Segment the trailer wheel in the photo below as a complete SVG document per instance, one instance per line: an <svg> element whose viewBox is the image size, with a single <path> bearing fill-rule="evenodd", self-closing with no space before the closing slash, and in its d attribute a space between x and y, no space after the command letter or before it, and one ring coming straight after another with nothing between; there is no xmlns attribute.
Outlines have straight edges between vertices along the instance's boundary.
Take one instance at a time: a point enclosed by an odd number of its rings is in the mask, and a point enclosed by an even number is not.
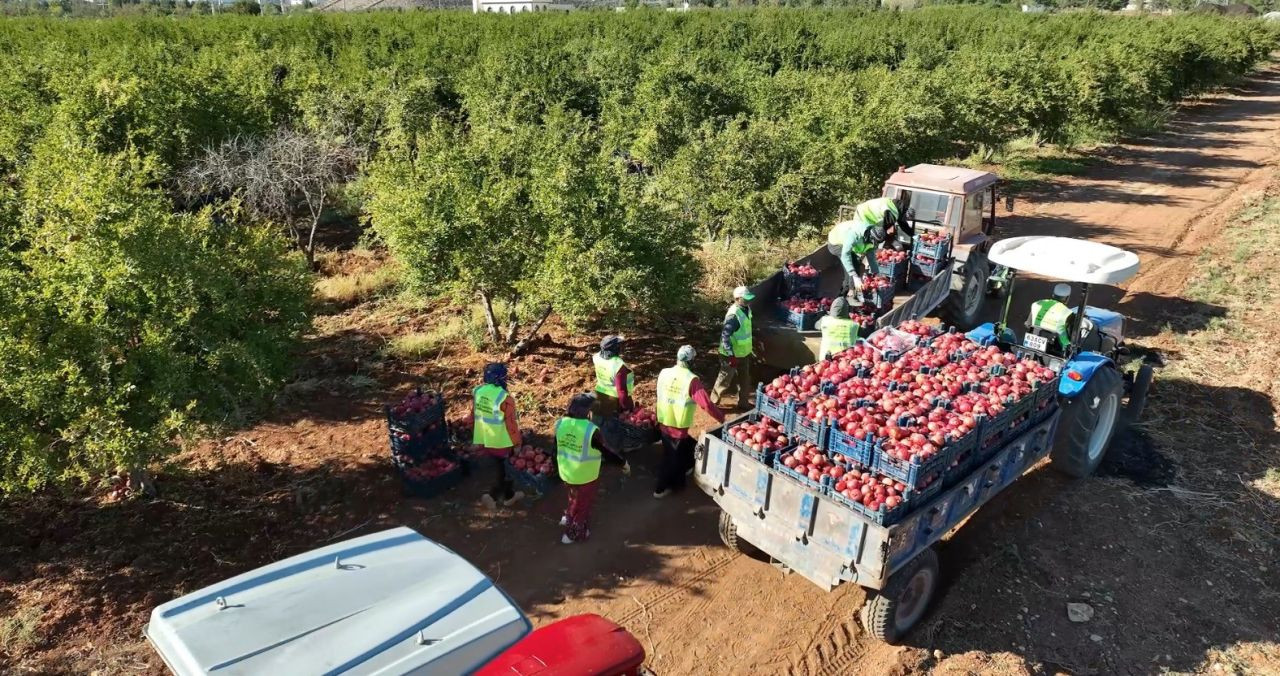
<svg viewBox="0 0 1280 676"><path fill-rule="evenodd" d="M939 567L936 552L931 548L924 550L891 577L888 583L881 591L870 596L861 609L861 620L864 627L872 637L889 644L897 644L924 614L937 588L939 579Z"/></svg>
<svg viewBox="0 0 1280 676"><path fill-rule="evenodd" d="M729 513L722 511L719 520L719 531L722 541L729 549L752 558L767 560L767 555L757 547L738 535L736 524Z"/></svg>
<svg viewBox="0 0 1280 676"><path fill-rule="evenodd" d="M1062 416L1059 424L1058 437L1051 454L1052 463L1055 468L1073 477L1082 478L1090 476L1100 464L1117 426L1120 412L1120 402L1123 389L1121 375L1113 368L1104 366L1097 370L1081 392L1073 398L1061 400Z"/></svg>
<svg viewBox="0 0 1280 676"><path fill-rule="evenodd" d="M986 255L980 252L973 251L964 264L964 277L960 289L951 291L939 312L944 320L962 330L967 330L976 325L981 316L985 302L989 267Z"/></svg>
<svg viewBox="0 0 1280 676"><path fill-rule="evenodd" d="M1125 408L1126 422L1134 422L1141 416L1154 375L1153 367L1148 364L1142 364L1134 376L1134 381L1129 394L1129 401Z"/></svg>

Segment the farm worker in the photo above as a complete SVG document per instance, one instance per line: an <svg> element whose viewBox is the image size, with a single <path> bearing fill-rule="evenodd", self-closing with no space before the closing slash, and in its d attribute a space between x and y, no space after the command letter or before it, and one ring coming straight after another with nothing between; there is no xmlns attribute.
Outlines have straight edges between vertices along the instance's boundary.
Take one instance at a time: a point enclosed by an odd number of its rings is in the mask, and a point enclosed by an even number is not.
<svg viewBox="0 0 1280 676"><path fill-rule="evenodd" d="M513 505L523 497L523 493L515 490L505 471L505 461L515 447L522 443L522 436L518 424L514 401L507 391L507 366L501 363L489 363L483 370L483 384L473 390L473 444L483 447L481 460L494 478L492 488L481 497L481 503L490 510L496 509L499 499L507 506Z"/></svg>
<svg viewBox="0 0 1280 676"><path fill-rule="evenodd" d="M871 274L879 274L879 267L873 252L877 245L886 240L905 215L902 198L881 197L863 202L856 207L853 218L836 224L828 234L828 251L839 258L851 290L861 293L861 278L869 268Z"/></svg>
<svg viewBox="0 0 1280 676"><path fill-rule="evenodd" d="M694 418L695 404L718 422L724 422L725 416L711 401L698 376L690 369L696 353L692 346L685 345L678 349L676 364L661 371L657 379L656 413L663 449L654 496L659 499L684 486L686 476L693 471L695 439L689 433Z"/></svg>
<svg viewBox="0 0 1280 676"><path fill-rule="evenodd" d="M843 297L838 297L833 300L827 316L818 319L817 328L822 332L819 359L824 359L828 356L842 351L853 346L857 340L860 327L858 323L849 318L849 302Z"/></svg>
<svg viewBox="0 0 1280 676"><path fill-rule="evenodd" d="M609 335L601 340L599 352L592 356L595 373L595 382L596 404L594 413L600 418L612 417L620 411L629 410L633 405L631 397L634 387L634 374L621 357L620 353L624 340L620 335Z"/></svg>
<svg viewBox="0 0 1280 676"><path fill-rule="evenodd" d="M1032 304L1027 324L1028 329L1038 329L1056 334L1059 347L1064 354L1071 344L1069 324L1074 312L1067 304L1070 298L1071 289L1069 285L1060 283L1054 286L1053 298L1037 301Z"/></svg>
<svg viewBox="0 0 1280 676"><path fill-rule="evenodd" d="M602 458L613 464L620 464L624 475L630 475L629 463L607 446L602 432L588 417L595 403L595 397L588 393L574 395L570 400L566 415L557 421L554 430L557 452L557 463L559 475L568 488L568 506L560 522L564 529L561 541L564 545L585 540L589 537L589 517L596 496Z"/></svg>
<svg viewBox="0 0 1280 676"><path fill-rule="evenodd" d="M737 405L739 409L749 406L748 400L752 392L750 377L750 364L753 348L752 313L747 303L756 297L744 286L737 286L733 292L733 303L728 307L722 328L720 342L720 364L711 399L718 406L725 392L736 385L738 390Z"/></svg>

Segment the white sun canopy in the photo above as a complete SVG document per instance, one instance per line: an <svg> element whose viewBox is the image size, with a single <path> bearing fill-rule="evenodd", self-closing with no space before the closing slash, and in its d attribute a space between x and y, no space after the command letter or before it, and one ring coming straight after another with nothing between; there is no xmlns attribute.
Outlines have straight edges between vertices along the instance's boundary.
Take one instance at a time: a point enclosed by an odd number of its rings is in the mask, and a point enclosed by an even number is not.
<svg viewBox="0 0 1280 676"><path fill-rule="evenodd" d="M1139 259L1134 253L1108 245L1080 239L1045 236L1025 236L998 241L993 245L988 257L990 261L1014 269L1053 279L1092 284L1119 284L1133 277L1139 269Z"/></svg>

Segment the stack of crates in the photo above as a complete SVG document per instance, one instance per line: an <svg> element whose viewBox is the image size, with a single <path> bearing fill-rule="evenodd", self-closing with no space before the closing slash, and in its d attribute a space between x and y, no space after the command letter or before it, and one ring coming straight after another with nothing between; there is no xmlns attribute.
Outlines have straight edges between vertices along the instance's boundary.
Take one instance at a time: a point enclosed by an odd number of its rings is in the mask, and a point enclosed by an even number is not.
<svg viewBox="0 0 1280 676"><path fill-rule="evenodd" d="M443 398L438 393L417 388L398 404L384 406L388 429L393 464L403 480L406 492L421 497L432 497L459 483L468 470L465 464L459 460L450 447L450 435Z"/></svg>

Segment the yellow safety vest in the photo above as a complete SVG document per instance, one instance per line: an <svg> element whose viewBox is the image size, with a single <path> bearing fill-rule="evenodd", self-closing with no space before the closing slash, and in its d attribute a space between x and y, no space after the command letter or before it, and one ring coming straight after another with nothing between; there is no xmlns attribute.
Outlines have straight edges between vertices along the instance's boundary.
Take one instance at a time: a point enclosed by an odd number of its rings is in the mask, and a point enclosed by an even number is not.
<svg viewBox="0 0 1280 676"><path fill-rule="evenodd" d="M560 477L566 484L579 485L590 483L599 477L601 461L601 454L592 447L591 441L597 427L590 420L562 416L557 422L555 428L555 435L557 446L557 464Z"/></svg>
<svg viewBox="0 0 1280 676"><path fill-rule="evenodd" d="M1032 326L1057 334L1061 347L1065 349L1070 346L1069 321L1073 313L1069 307L1056 299L1047 299L1033 303L1032 312Z"/></svg>
<svg viewBox="0 0 1280 676"><path fill-rule="evenodd" d="M860 328L859 324L851 319L834 317L829 315L821 319L822 325L822 338L821 338L819 359L823 359L829 355L837 353L853 346L857 339Z"/></svg>
<svg viewBox="0 0 1280 676"><path fill-rule="evenodd" d="M688 429L692 424L695 412L695 403L689 395L690 384L698 377L682 363L660 371L657 381L656 417L660 424L679 429Z"/></svg>
<svg viewBox="0 0 1280 676"><path fill-rule="evenodd" d="M502 388L492 384L485 384L474 389L473 393L475 422L472 443L489 448L500 449L513 447L513 443L505 423L505 415L501 406L509 394Z"/></svg>
<svg viewBox="0 0 1280 676"><path fill-rule="evenodd" d="M608 359L604 358L598 353L592 356L596 378L595 391L618 399L618 394L614 381L618 371L627 364L619 357L615 356ZM631 396L634 386L634 372L629 372L626 383L627 394Z"/></svg>
<svg viewBox="0 0 1280 676"><path fill-rule="evenodd" d="M732 356L740 358L752 355L752 317L750 309L739 306L736 303L730 306L725 316L726 321L730 316L736 316L739 324L738 330L730 337ZM721 355L730 356L721 345L720 350Z"/></svg>

